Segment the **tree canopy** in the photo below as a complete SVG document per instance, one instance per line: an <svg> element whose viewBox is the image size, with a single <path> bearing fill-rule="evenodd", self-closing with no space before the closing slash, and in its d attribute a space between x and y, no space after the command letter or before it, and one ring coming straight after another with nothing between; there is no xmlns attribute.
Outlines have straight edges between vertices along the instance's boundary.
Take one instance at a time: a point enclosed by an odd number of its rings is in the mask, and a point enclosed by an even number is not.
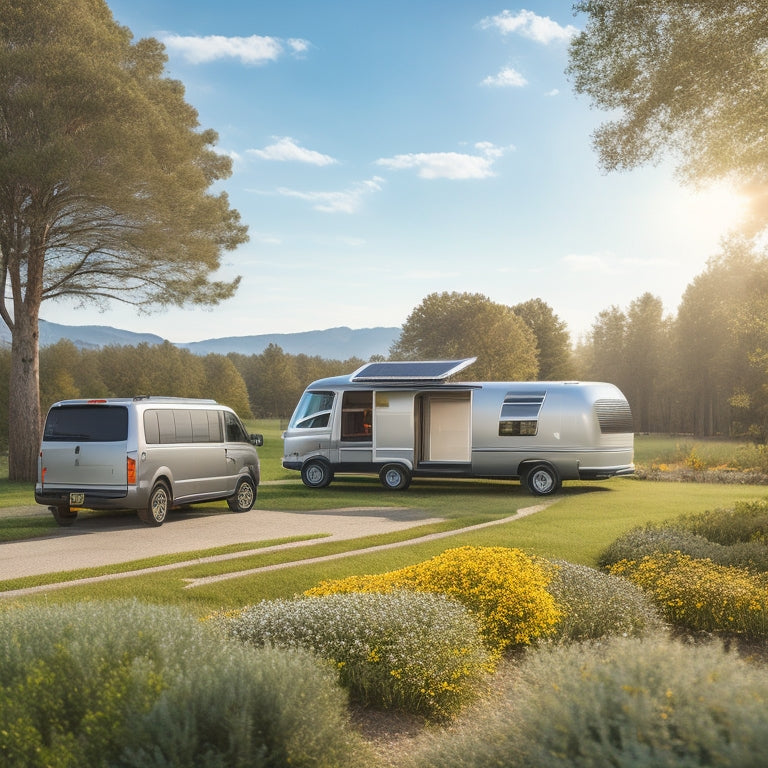
<svg viewBox="0 0 768 768"><path fill-rule="evenodd" d="M183 85L164 76L166 54L157 39L132 40L131 31L115 22L105 0L0 0L0 316L12 332L11 395L16 400L11 413L10 475L16 479L32 479L40 429L37 329L41 301L54 299L103 305L115 299L140 307L193 304L213 305L235 293L239 280L213 281L223 251L245 242L248 232L224 192L210 193L211 184L231 174L231 160L215 152L216 132L199 128L197 111L185 102Z"/></svg>
<svg viewBox="0 0 768 768"><path fill-rule="evenodd" d="M536 338L528 325L507 306L495 303L483 295L474 293L445 292L429 294L411 313L402 328L400 336L390 350L390 357L394 360L478 358L471 368L472 377L479 380L518 380L535 379L538 371Z"/></svg>
<svg viewBox="0 0 768 768"><path fill-rule="evenodd" d="M571 41L568 72L577 92L588 95L595 106L611 111L612 116L595 131L594 140L602 166L608 170L628 169L672 155L684 180L694 184L726 179L745 188L753 197L755 230L768 226L768 5L762 0L642 0L584 0L575 4L573 9L588 16L586 28Z"/></svg>

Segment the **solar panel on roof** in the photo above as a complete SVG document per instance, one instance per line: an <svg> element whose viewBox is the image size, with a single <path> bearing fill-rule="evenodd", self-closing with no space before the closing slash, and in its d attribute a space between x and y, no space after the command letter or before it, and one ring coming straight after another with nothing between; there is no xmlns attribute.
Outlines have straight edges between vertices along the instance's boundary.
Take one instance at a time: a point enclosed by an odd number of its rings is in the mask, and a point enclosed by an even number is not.
<svg viewBox="0 0 768 768"><path fill-rule="evenodd" d="M443 380L472 364L477 359L473 357L461 360L437 361L398 361L369 363L356 371L350 379L354 382L365 382L384 381L388 382L435 381Z"/></svg>

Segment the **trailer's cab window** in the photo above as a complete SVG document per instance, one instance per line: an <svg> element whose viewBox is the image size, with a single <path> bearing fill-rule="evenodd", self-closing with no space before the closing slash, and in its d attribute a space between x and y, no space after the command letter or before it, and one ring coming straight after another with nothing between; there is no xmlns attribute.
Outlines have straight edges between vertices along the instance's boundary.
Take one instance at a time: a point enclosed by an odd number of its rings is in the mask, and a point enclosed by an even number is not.
<svg viewBox="0 0 768 768"><path fill-rule="evenodd" d="M305 392L296 408L289 424L289 429L314 429L327 427L329 423L335 396L333 392Z"/></svg>
<svg viewBox="0 0 768 768"><path fill-rule="evenodd" d="M343 394L342 402L341 441L363 442L372 440L373 391L348 391Z"/></svg>
<svg viewBox="0 0 768 768"><path fill-rule="evenodd" d="M499 436L512 436L531 437L536 436L538 427L538 416L545 397L545 391L521 394L512 392L506 394L501 410L499 426Z"/></svg>

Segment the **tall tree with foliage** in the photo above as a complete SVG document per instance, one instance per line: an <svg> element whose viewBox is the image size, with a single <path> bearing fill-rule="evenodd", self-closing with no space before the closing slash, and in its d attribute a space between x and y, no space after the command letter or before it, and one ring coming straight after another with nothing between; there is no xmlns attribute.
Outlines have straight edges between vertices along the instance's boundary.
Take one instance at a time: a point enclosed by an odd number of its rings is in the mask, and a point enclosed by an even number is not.
<svg viewBox="0 0 768 768"><path fill-rule="evenodd" d="M746 188L753 196L753 225L756 232L768 225L768 160L766 84L768 80L768 4L763 0L642 0L584 0L573 5L576 12L587 15L587 27L571 41L568 71L577 92L587 94L595 105L613 114L593 135L602 166L609 170L630 169L670 154L677 162L681 178L695 184L727 179Z"/></svg>
<svg viewBox="0 0 768 768"><path fill-rule="evenodd" d="M200 130L196 111L185 102L183 85L164 76L166 57L162 44L152 38L133 42L130 31L115 22L105 0L0 0L0 315L12 333L9 433L9 474L12 479L33 480L40 433L38 322L41 304L45 299L104 305L113 299L141 307L191 304L212 305L231 296L239 283L212 280L224 249L233 249L246 240L246 230L224 193L210 194L211 184L230 175L231 161L212 150L217 138L212 130Z"/></svg>
<svg viewBox="0 0 768 768"><path fill-rule="evenodd" d="M477 357L476 361L469 370L473 378L480 380L519 380L536 379L538 372L537 345L534 333L528 326L510 307L495 303L483 295L472 293L445 292L429 294L411 313L402 328L400 336L389 351L392 360L417 360L454 359Z"/></svg>
<svg viewBox="0 0 768 768"><path fill-rule="evenodd" d="M566 323L557 316L549 305L539 297L513 306L513 311L525 322L535 335L537 343L539 367L538 379L550 381L567 380L574 378L574 368L570 337Z"/></svg>

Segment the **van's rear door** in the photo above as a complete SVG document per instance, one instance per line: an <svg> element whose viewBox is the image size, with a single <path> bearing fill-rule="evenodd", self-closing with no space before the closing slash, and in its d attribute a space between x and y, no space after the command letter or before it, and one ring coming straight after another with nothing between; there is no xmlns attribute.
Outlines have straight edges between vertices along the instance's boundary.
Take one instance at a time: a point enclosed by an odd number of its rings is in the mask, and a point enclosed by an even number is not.
<svg viewBox="0 0 768 768"><path fill-rule="evenodd" d="M122 405L100 404L66 404L50 409L45 425L41 453L41 479L43 486L63 488L86 489L98 488L113 491L127 488L127 469L126 462L128 427L128 409Z"/></svg>

